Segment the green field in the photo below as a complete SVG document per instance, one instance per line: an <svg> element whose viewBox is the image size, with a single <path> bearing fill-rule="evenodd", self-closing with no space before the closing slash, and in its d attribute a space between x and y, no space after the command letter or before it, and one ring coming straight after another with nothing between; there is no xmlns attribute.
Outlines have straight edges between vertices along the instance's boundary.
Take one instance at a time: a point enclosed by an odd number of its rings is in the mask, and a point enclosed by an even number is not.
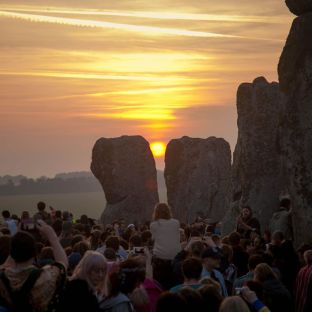
<svg viewBox="0 0 312 312"><path fill-rule="evenodd" d="M59 210L72 212L75 218L79 218L83 214L87 214L90 218L99 219L105 207L106 203L105 197L103 192L86 192L84 193L56 194L23 195L0 196L0 211L5 210L9 210L13 214L20 216L23 211L26 210L33 214L37 212L36 205L38 201L44 201L47 205ZM160 197L160 201L166 201L166 196L165 191L161 189L159 193Z"/></svg>
<svg viewBox="0 0 312 312"><path fill-rule="evenodd" d="M47 205L63 211L66 210L72 212L75 218L77 218L86 213L90 218L98 219L103 211L106 203L105 197L103 192L88 192L86 193L55 194L26 195L0 196L0 210L9 210L13 214L21 215L22 211L27 210L32 214L36 212L36 205L38 201L44 201Z"/></svg>

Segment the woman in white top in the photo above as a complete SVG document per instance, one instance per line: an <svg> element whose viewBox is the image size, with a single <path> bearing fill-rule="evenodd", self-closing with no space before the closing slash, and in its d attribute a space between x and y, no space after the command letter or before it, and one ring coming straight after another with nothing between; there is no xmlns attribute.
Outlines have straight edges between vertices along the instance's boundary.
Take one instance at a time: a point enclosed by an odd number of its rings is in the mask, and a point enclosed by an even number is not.
<svg viewBox="0 0 312 312"><path fill-rule="evenodd" d="M150 225L150 229L154 241L153 254L153 277L162 285L164 289L168 289L174 285L174 281L172 271L172 261L177 254L181 251L180 236L180 225L178 220L172 218L170 207L164 203L159 203L154 207L153 221Z"/></svg>

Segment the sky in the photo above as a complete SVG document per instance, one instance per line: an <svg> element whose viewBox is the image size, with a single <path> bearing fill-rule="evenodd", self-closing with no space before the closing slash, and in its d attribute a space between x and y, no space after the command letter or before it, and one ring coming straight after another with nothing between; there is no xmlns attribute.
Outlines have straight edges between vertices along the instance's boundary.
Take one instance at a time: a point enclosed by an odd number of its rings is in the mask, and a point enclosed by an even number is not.
<svg viewBox="0 0 312 312"><path fill-rule="evenodd" d="M0 174L22 174L33 177L52 176L59 172L89 170L92 148L96 140L101 137L109 138L124 135L143 135L150 143L159 142L166 144L172 139L185 136L206 138L210 136L223 137L229 142L233 151L237 137L236 92L240 83L253 81L257 76L264 76L270 81L277 81L277 63L294 17L288 10L283 1L271 0L254 1L246 0L196 0L159 0L155 1L131 0L106 1L100 0L83 0L23 1L9 0L0 2ZM156 158L157 168L164 169L163 156L159 154Z"/></svg>

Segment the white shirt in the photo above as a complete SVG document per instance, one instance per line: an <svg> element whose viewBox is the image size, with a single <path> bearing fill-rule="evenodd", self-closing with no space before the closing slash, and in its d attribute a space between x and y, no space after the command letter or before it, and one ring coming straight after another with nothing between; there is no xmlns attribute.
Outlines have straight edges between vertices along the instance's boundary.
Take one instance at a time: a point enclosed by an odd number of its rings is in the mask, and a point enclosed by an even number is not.
<svg viewBox="0 0 312 312"><path fill-rule="evenodd" d="M181 251L180 236L180 230L179 232L180 226L179 221L175 219L160 219L155 221L150 224L150 229L154 242L153 254L158 258L167 260L171 260Z"/></svg>

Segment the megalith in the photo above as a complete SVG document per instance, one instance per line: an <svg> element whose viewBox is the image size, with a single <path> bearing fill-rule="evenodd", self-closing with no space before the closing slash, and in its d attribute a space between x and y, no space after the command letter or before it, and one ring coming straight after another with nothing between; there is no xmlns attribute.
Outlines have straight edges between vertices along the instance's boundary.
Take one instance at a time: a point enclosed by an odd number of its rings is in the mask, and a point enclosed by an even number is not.
<svg viewBox="0 0 312 312"><path fill-rule="evenodd" d="M229 202L228 197L230 186L231 154L230 146L224 139L212 137L206 139L183 137L179 139L173 139L168 143L165 156L165 172L164 172L167 189L168 204L172 207L174 217L183 222L193 222L197 216L210 219L216 222L221 220L228 207Z"/></svg>
<svg viewBox="0 0 312 312"><path fill-rule="evenodd" d="M238 134L237 142L233 156L232 173L231 201L230 208L223 223L223 232L227 233L235 229L235 222L240 212L240 208L244 205L249 205L260 222L263 230L267 228L271 217L278 207L280 195L286 191L284 183L283 170L283 165L281 161L279 137L280 115L281 106L284 98L279 89L279 84L275 82L269 83L263 76L255 79L252 83L244 83L240 85L237 92Z"/></svg>
<svg viewBox="0 0 312 312"><path fill-rule="evenodd" d="M294 236L297 245L307 241L312 242L312 233L311 229L312 221L312 114L312 1L307 0L293 1L287 1L289 8L296 14L301 15L295 19L293 23L279 62L278 69L279 78L281 89L287 99L284 104L282 109L283 115L283 135L281 140L281 144L283 151L283 155L287 170L287 178L292 206L292 216ZM295 12L291 8L291 3L300 7L301 9Z"/></svg>
<svg viewBox="0 0 312 312"><path fill-rule="evenodd" d="M91 171L99 181L104 191L107 203L101 218L102 222L107 223L122 218L129 222L143 222L151 219L154 206L158 202L157 177L155 162L148 143L142 136L123 136L116 138L100 138L95 144L93 148L92 155Z"/></svg>

